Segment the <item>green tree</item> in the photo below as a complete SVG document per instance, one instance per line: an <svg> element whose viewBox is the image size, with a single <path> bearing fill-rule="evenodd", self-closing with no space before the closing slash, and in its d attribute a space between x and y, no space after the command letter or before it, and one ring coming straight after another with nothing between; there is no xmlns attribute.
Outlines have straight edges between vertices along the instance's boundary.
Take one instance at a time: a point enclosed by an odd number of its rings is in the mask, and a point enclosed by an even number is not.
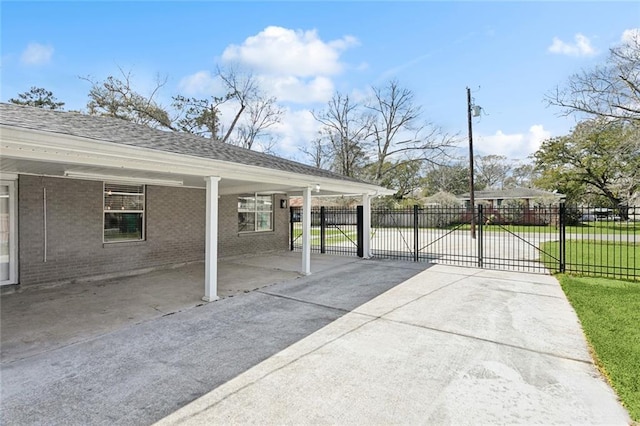
<svg viewBox="0 0 640 426"><path fill-rule="evenodd" d="M178 115L174 120L174 126L178 131L215 139L219 139L221 130L219 106L229 98L223 97L212 97L209 99L202 99L190 98L179 95L173 97L172 107L177 111Z"/></svg>
<svg viewBox="0 0 640 426"><path fill-rule="evenodd" d="M430 196L440 192L445 192L459 195L469 191L469 169L468 165L460 161L449 164L440 165L434 164L430 164L427 168L423 181L423 191L425 196ZM482 189L476 182L476 189Z"/></svg>
<svg viewBox="0 0 640 426"><path fill-rule="evenodd" d="M33 86L29 91L18 94L18 97L9 99L8 102L19 105L23 105L52 110L62 110L65 103L58 101L51 91L46 90L46 89Z"/></svg>
<svg viewBox="0 0 640 426"><path fill-rule="evenodd" d="M90 77L82 78L92 84L88 97L87 110L89 115L98 115L118 118L139 124L143 124L153 128L161 128L175 130L168 111L155 100L160 90L166 83L166 79L162 80L158 77L155 86L149 95L140 94L132 87L131 72L127 73L120 69L121 77L109 76L103 81L92 80Z"/></svg>
<svg viewBox="0 0 640 426"><path fill-rule="evenodd" d="M381 186L396 189L395 198L400 199L410 195L415 197L422 183L421 166L420 162L388 161L384 163L382 171L382 179L378 180ZM377 167L377 164L369 164L368 168ZM371 173L366 174L371 176Z"/></svg>
<svg viewBox="0 0 640 426"><path fill-rule="evenodd" d="M170 108L163 107L156 99L168 79L157 77L155 85L149 94L141 94L133 85L131 72L126 72L120 68L120 76L108 76L104 81L94 80L89 77L82 78L91 83L87 108L89 114L115 117L154 128L194 134L251 149L259 146L262 151L268 151L273 145L275 137L267 131L280 121L283 110L277 106L276 98L266 96L261 90L256 79L251 73L239 71L233 68L223 69L218 68L217 77L224 90L224 95L201 99L179 95L173 96ZM233 117L228 123L222 123L221 105L228 102L226 110L235 110ZM224 129L224 124L229 125Z"/></svg>
<svg viewBox="0 0 640 426"><path fill-rule="evenodd" d="M579 123L570 135L554 138L544 141L540 149L534 154L537 169L541 172L541 176L536 180L536 184L544 189L556 190L567 195L570 200L584 202L588 196L600 196L606 198L612 206L625 206L630 198L640 189L640 126L632 122L614 121L603 118L598 118Z"/></svg>

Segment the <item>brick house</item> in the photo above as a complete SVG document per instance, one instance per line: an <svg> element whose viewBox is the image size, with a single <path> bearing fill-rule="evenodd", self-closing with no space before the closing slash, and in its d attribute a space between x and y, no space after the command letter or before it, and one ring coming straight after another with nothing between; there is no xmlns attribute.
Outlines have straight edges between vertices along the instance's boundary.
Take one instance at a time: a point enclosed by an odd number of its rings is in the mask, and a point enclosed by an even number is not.
<svg viewBox="0 0 640 426"><path fill-rule="evenodd" d="M493 223L505 223L529 225L548 225L557 215L558 204L566 198L564 194L557 193L531 188L513 188L509 189L474 191L474 205L482 204L484 217L489 219ZM468 210L470 206L470 194L466 193L458 196ZM469 221L470 212L465 219ZM515 211L519 211L517 215L513 215Z"/></svg>
<svg viewBox="0 0 640 426"><path fill-rule="evenodd" d="M188 134L161 131L118 119L4 104L0 104L0 284L25 286L49 282L72 281L82 278L128 274L190 262L205 261L204 301L215 300L217 296L217 257L285 250L288 246L288 196L302 196L304 205L311 205L311 195L360 195L367 213L372 195L393 193L387 189L292 161ZM301 273L310 274L310 232L304 232ZM309 231L311 218L307 217L302 227Z"/></svg>

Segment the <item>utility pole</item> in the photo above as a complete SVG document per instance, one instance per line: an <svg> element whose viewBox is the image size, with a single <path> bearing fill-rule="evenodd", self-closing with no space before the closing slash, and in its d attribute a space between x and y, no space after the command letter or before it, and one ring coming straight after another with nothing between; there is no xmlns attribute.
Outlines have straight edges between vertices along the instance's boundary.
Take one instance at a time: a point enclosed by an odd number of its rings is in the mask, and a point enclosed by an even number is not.
<svg viewBox="0 0 640 426"><path fill-rule="evenodd" d="M469 149L469 171L470 169L469 177L470 199L471 221L471 235L472 239L476 239L476 223L475 208L474 185L474 167L473 148L472 125L472 111L471 92L469 87L466 88L467 94L468 129Z"/></svg>

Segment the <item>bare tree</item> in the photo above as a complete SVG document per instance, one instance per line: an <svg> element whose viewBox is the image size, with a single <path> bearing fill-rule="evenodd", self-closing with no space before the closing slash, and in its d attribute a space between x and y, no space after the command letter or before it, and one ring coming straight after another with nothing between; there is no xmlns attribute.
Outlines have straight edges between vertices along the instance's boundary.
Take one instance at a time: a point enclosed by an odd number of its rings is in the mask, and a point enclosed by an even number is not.
<svg viewBox="0 0 640 426"><path fill-rule="evenodd" d="M121 74L120 78L112 76L107 77L104 81L93 80L89 77L80 77L92 84L89 94L90 99L87 105L88 113L92 115L99 115L115 117L156 128L166 128L174 130L172 122L166 109L154 100L160 89L166 84L167 78L157 77L155 86L148 96L142 95L134 90L131 84L131 72L126 72L119 68Z"/></svg>
<svg viewBox="0 0 640 426"><path fill-rule="evenodd" d="M333 162L332 169L338 173L352 177L358 176L367 162L367 154L372 126L371 115L363 114L358 103L353 103L348 96L336 93L328 103L327 108L320 112L313 112L313 117L322 124L321 137L325 139L331 150Z"/></svg>
<svg viewBox="0 0 640 426"><path fill-rule="evenodd" d="M239 103L238 109L228 129L222 139L222 142L227 143L237 123L250 101L258 95L257 83L255 77L250 73L241 72L234 67L229 67L225 69L218 67L217 74L224 83L228 92L227 97L234 99Z"/></svg>
<svg viewBox="0 0 640 426"><path fill-rule="evenodd" d="M254 98L247 101L245 120L237 125L235 144L247 149L252 149L255 143L259 141L262 143L262 151L268 151L273 145L274 141L271 135L266 134L266 130L279 123L280 123L283 112L282 108L277 105L277 101L275 97L267 97L257 93Z"/></svg>
<svg viewBox="0 0 640 426"><path fill-rule="evenodd" d="M313 166L317 168L324 169L329 167L332 160L331 150L327 143L326 139L321 137L312 140L309 146L301 147L298 149L310 159Z"/></svg>
<svg viewBox="0 0 640 426"><path fill-rule="evenodd" d="M515 188L519 187L524 188L529 188L533 187L533 182L538 176L535 166L532 162L516 162L512 164L512 169L510 174L503 183L504 188Z"/></svg>
<svg viewBox="0 0 640 426"><path fill-rule="evenodd" d="M372 137L376 146L375 161L372 177L375 182L381 182L385 175L396 173L399 168L411 163L421 163L426 160L436 163L453 144L453 138L445 134L438 128L429 123L423 123L421 107L415 104L413 91L400 86L397 80L392 80L385 86L381 88L373 88L373 98L365 107L371 112L372 120Z"/></svg>
<svg viewBox="0 0 640 426"><path fill-rule="evenodd" d="M582 113L593 116L619 120L640 122L640 32L635 32L625 44L612 49L606 63L593 69L580 72L571 76L564 87L556 87L555 91L546 95L547 104L562 107L564 116L574 113Z"/></svg>
<svg viewBox="0 0 640 426"><path fill-rule="evenodd" d="M475 167L474 173L476 182L478 182L479 186L492 189L503 189L506 180L510 173L512 167L506 156L498 155L488 155L486 156L478 156L474 158Z"/></svg>

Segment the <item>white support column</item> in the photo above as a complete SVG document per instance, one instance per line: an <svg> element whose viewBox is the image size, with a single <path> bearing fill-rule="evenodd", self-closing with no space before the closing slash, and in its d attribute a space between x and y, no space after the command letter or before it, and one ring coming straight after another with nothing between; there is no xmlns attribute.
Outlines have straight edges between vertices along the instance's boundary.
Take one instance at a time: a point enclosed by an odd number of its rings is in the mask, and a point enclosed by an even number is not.
<svg viewBox="0 0 640 426"><path fill-rule="evenodd" d="M218 236L218 184L221 178L214 176L205 177L206 185L206 235L205 258L205 294L202 300L209 302L218 300L217 289Z"/></svg>
<svg viewBox="0 0 640 426"><path fill-rule="evenodd" d="M311 275L311 187L306 187L303 192L303 204L302 209L303 213L302 218L302 266L301 273L305 275Z"/></svg>
<svg viewBox="0 0 640 426"><path fill-rule="evenodd" d="M363 258L367 259L372 257L371 250L371 196L367 193L362 194L363 214Z"/></svg>

